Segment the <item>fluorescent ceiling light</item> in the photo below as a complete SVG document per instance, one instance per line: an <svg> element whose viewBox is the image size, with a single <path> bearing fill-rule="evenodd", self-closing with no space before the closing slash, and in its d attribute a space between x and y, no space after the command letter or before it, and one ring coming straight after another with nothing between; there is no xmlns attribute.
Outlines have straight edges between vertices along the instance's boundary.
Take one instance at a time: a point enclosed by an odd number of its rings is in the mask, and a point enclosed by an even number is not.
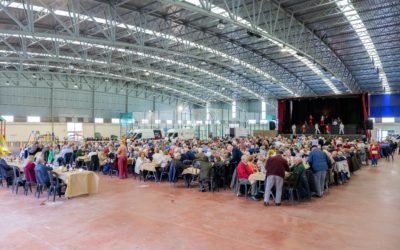
<svg viewBox="0 0 400 250"><path fill-rule="evenodd" d="M324 75L322 71L313 64L308 58L299 56L295 50L286 46L282 43L276 39L270 37L268 31L264 30L260 27L255 27L248 21L238 16L233 13L231 13L224 9L217 6L211 4L211 12L215 14L220 15L226 18L231 18L252 30L252 29L256 28L258 33L262 34L267 39L276 45L282 48L287 47L285 51L291 54L303 63L319 76L320 76L324 83L327 84L334 93L337 94L341 93L329 79ZM202 0L182 0L182 2L189 3L198 7L202 7ZM294 94L294 91L289 93Z"/></svg>
<svg viewBox="0 0 400 250"><path fill-rule="evenodd" d="M280 82L274 77L268 74L263 70L251 64L232 56L203 45L168 34L128 24L123 23L115 22L115 24L118 28L127 29L136 32L140 32L144 33L148 35L155 36L161 38L170 40L174 42L179 43L208 52L232 61L261 75L271 81L278 83L279 86L284 86L284 84ZM105 19L96 17L92 17L79 13L76 17L83 21L93 21L102 24L108 24L108 21ZM31 5L33 11L40 12L43 14L51 14L50 10L44 7L40 6ZM25 10L27 6L22 3L14 2L8 5L8 7L13 8L21 9ZM57 15L70 18L70 12L61 10L53 10L53 14ZM246 88L249 93L252 94L258 98L262 98L257 93L250 90Z"/></svg>
<svg viewBox="0 0 400 250"><path fill-rule="evenodd" d="M365 26L362 20L357 11L353 5L350 0L336 0L337 5L349 22L357 34L366 50L368 54L372 59L374 64L379 71L379 78L382 82L382 86L386 92L390 92L390 87L385 73L383 67L381 60L368 31Z"/></svg>
<svg viewBox="0 0 400 250"><path fill-rule="evenodd" d="M78 72L91 73L95 75L104 75L110 77L120 78L133 81L138 81L139 79L131 77L121 76L122 75L113 74L101 71L97 71L85 69L82 70L80 69L75 70ZM191 94L184 91L179 90L172 88L168 86L157 83L152 83L160 88L161 88L177 93L178 95L181 94L188 96L202 103L206 103L206 101ZM59 69L63 70L64 68L65 67L50 65L39 64L21 63L15 63L21 65L33 67L41 67L46 68L44 67ZM13 63L3 62L0 62L0 64L4 65L8 65L15 64Z"/></svg>
<svg viewBox="0 0 400 250"><path fill-rule="evenodd" d="M26 35L16 34L4 32L0 32L2 34L13 37L20 37L22 36L33 40L37 39L54 42L55 41L64 42L85 47L92 47L105 50L110 49L123 53L128 54L133 54L135 55L153 59L160 61L162 61L180 66L203 73L208 75L212 78L216 78L219 80L226 82L235 87L239 87L250 94L258 98L258 99L262 99L263 97L255 92L242 86L238 83L227 78L216 74L212 72L187 64L170 59L157 56L135 51L130 50L116 47L93 43L83 42L75 40L70 39L58 38L47 37L38 35L33 36L31 35ZM100 62L97 60L93 60L89 59L86 61L93 62ZM72 60L75 57L65 57ZM214 91L215 94L219 92ZM56 57L54 54L52 57Z"/></svg>

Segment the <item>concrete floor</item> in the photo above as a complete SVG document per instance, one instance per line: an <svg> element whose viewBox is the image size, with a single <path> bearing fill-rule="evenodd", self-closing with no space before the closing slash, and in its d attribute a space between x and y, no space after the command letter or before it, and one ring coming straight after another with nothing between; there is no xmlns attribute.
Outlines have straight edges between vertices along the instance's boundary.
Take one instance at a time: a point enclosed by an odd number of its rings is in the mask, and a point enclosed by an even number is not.
<svg viewBox="0 0 400 250"><path fill-rule="evenodd" d="M141 182L132 178L125 180L101 176L99 194L69 199L59 199L56 203L46 202L46 198L36 199L31 193L27 198L23 194L15 195L5 188L0 188L1 213L0 226L0 249L240 249L400 249L400 166L399 157L393 162L380 161L380 166L376 169L365 167L353 176L351 182L343 186L333 187L323 199L314 199L310 202L293 205L284 204L280 207L271 206L266 209L262 203L236 197L231 191L222 191L218 193L198 193L197 188L185 189L181 182L174 186L167 183Z"/></svg>

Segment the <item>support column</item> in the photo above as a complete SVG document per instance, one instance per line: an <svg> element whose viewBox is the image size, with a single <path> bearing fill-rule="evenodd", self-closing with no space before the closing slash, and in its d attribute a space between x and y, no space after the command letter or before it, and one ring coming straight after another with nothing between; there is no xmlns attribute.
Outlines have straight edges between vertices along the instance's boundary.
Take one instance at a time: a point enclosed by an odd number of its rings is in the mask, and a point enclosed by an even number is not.
<svg viewBox="0 0 400 250"><path fill-rule="evenodd" d="M129 94L127 90L125 98L125 113L127 113L128 112L128 108Z"/></svg>
<svg viewBox="0 0 400 250"><path fill-rule="evenodd" d="M53 98L54 87L53 83L51 84L50 93L51 91L50 96L50 109L51 113L50 111L51 119L51 132L53 136L54 133L54 113L53 100L54 96Z"/></svg>
<svg viewBox="0 0 400 250"><path fill-rule="evenodd" d="M94 131L93 138L95 137L96 131L95 115L95 89L93 86L92 99L92 113L93 125Z"/></svg>

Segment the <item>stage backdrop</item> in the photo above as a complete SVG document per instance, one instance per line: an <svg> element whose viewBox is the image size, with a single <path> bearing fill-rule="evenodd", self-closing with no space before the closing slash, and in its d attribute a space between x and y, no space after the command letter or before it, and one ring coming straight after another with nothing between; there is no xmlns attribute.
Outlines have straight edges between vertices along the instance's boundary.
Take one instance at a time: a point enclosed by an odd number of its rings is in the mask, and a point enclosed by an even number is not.
<svg viewBox="0 0 400 250"><path fill-rule="evenodd" d="M325 123L330 123L331 125L333 119L340 117L344 124L357 124L359 127L367 117L368 104L365 97L365 94L360 94L358 95L344 95L336 96L314 97L287 99L278 100L280 107L278 116L283 119L279 121L281 126L279 131L282 133L286 133L291 131L291 125L294 123L299 126L308 120L310 113L314 118L313 123L319 122L322 115L326 117Z"/></svg>

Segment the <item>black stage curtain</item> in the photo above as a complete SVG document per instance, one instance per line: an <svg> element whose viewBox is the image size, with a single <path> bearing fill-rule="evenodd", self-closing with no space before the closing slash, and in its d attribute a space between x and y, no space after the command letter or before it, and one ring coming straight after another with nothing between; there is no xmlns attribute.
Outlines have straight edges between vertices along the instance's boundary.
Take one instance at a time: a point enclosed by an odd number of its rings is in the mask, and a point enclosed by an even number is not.
<svg viewBox="0 0 400 250"><path fill-rule="evenodd" d="M313 117L313 125L317 122L319 123L322 115L326 116L325 123L331 124L334 118L340 117L344 124L359 124L364 122L362 100L362 95L352 95L350 96L320 97L316 98L309 98L289 99L285 100L285 105L284 128L285 131L291 131L290 127L294 122L297 126L301 126L306 120L307 124L310 113Z"/></svg>

